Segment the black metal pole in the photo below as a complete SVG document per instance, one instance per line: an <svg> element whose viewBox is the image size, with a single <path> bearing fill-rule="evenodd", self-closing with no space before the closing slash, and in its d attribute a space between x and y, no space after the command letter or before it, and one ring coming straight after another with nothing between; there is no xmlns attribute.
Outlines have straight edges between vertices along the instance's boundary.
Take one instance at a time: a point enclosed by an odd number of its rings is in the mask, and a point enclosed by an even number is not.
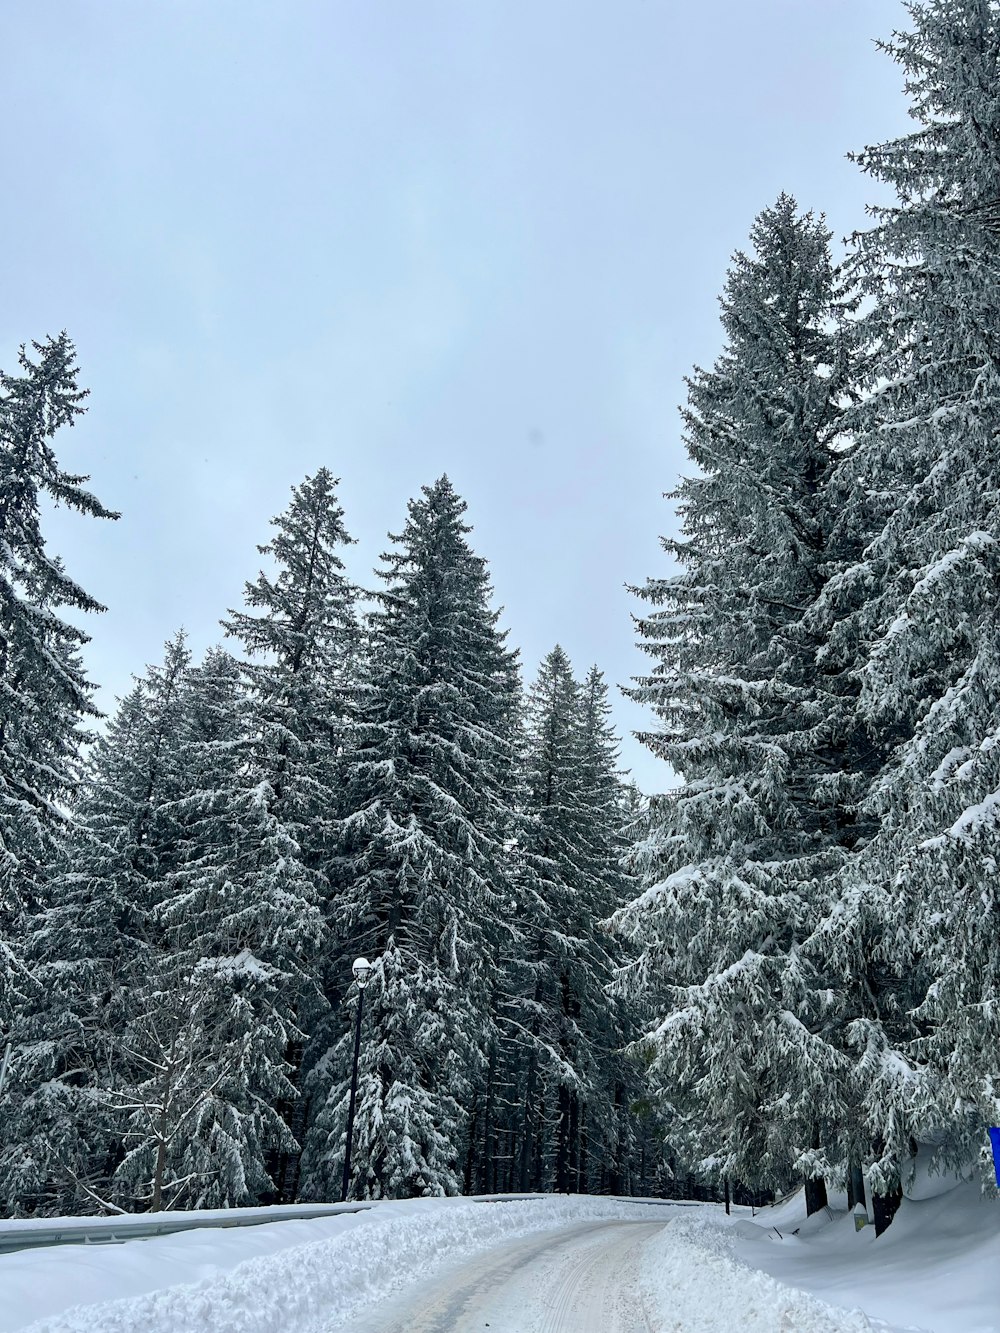
<svg viewBox="0 0 1000 1333"><path fill-rule="evenodd" d="M364 999L364 988L359 986L359 999L357 1015L348 1119L347 1123L342 1190L342 1201L347 1201L349 1189L357 1084L362 1018Z"/></svg>

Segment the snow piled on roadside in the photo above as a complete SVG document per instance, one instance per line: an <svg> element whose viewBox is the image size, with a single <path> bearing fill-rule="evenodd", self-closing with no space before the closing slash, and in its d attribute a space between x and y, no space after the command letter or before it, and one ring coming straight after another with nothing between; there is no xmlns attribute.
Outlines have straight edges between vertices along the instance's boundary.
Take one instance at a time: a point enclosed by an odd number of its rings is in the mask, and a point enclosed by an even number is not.
<svg viewBox="0 0 1000 1333"><path fill-rule="evenodd" d="M781 1283L804 1289L835 1306L863 1308L877 1329L876 1316L895 1328L918 1329L928 1333L1000 1333L1000 1201L991 1193L983 1195L977 1179L931 1171L932 1154L923 1149L916 1163L915 1178L904 1186L906 1196L890 1227L877 1240L871 1225L858 1232L845 1208L824 1210L807 1219L802 1193L775 1209L765 1209L751 1220L742 1209L729 1228L736 1255Z"/></svg>
<svg viewBox="0 0 1000 1333"><path fill-rule="evenodd" d="M767 1333L875 1333L890 1327L868 1317L860 1310L839 1310L804 1292L785 1285L740 1261L733 1253L732 1239L716 1220L676 1218L648 1243L643 1264L643 1298L655 1327L663 1333Z"/></svg>
<svg viewBox="0 0 1000 1333"><path fill-rule="evenodd" d="M327 1333L418 1278L425 1279L447 1265L517 1237L589 1221L628 1219L650 1220L651 1208L577 1196L525 1202L469 1203L458 1200L412 1201L353 1216L354 1226L344 1227L346 1218L311 1224L337 1228L331 1237L261 1256L191 1284L171 1286L133 1298L77 1307L28 1325L24 1333L227 1333ZM127 1265L132 1244L120 1248L121 1264ZM157 1242L134 1242L145 1249Z"/></svg>

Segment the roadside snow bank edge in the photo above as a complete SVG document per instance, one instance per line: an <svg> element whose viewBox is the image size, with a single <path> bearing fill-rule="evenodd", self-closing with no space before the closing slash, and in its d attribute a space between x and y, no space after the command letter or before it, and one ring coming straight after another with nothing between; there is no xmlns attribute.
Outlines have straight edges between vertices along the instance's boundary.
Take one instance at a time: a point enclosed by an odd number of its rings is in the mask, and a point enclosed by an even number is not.
<svg viewBox="0 0 1000 1333"><path fill-rule="evenodd" d="M192 1333L288 1333L325 1333L415 1281L425 1279L452 1262L477 1254L505 1241L582 1222L620 1219L649 1220L653 1207L577 1197L520 1202L464 1204L450 1199L389 1206L356 1216L358 1224L325 1239L249 1260L227 1272L190 1285L172 1286L137 1297L74 1308L30 1324L24 1333Z"/></svg>

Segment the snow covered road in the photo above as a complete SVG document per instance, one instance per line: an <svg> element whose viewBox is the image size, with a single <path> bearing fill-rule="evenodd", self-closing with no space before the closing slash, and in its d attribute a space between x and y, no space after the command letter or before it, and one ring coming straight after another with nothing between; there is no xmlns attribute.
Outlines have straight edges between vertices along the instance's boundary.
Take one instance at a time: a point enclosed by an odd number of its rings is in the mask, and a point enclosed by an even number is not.
<svg viewBox="0 0 1000 1333"><path fill-rule="evenodd" d="M718 1205L681 1206L566 1196L484 1203L457 1198L384 1203L370 1211L237 1229L198 1230L122 1245L73 1246L0 1254L0 1333L417 1333L734 1333L893 1333L919 1326L935 1333L1000 1333L996 1318L995 1259L999 1222L991 1220L994 1203L974 1197L937 1200L905 1207L894 1225L915 1228L927 1242L914 1258L912 1234L879 1238L877 1254L868 1231L857 1233L846 1211L807 1222L801 1197L755 1220L742 1211L728 1219ZM916 1302L907 1298L917 1266L929 1276ZM957 1249L971 1254L953 1279ZM816 1284L838 1303L832 1305L808 1290ZM930 1209L931 1226L920 1224L921 1209ZM863 1263L867 1254L879 1262L877 1273Z"/></svg>
<svg viewBox="0 0 1000 1333"><path fill-rule="evenodd" d="M475 1257L396 1298L367 1319L350 1321L354 1333L479 1333L488 1328L493 1333L653 1333L640 1294L641 1249L666 1223L622 1221L583 1224L545 1235L519 1239ZM329 1331L335 1333L348 1325L336 1324Z"/></svg>

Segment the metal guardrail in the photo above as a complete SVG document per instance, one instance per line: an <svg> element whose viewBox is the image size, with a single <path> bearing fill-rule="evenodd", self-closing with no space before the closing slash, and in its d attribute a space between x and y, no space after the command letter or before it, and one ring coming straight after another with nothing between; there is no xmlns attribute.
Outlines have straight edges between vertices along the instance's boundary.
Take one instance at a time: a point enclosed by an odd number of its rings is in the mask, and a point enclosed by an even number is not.
<svg viewBox="0 0 1000 1333"><path fill-rule="evenodd" d="M195 1212L126 1215L97 1218L65 1218L48 1224L34 1219L0 1223L0 1255L26 1249L75 1244L119 1244L200 1229L213 1229L263 1225L287 1221L311 1220L372 1210L381 1206L381 1200L309 1206L287 1205L279 1209L256 1208L207 1211L202 1217ZM469 1202L491 1203L527 1201L566 1196L549 1194L502 1194L477 1196L455 1196ZM595 1195L586 1197L620 1202L676 1206L672 1200Z"/></svg>
<svg viewBox="0 0 1000 1333"><path fill-rule="evenodd" d="M214 1210L203 1218L189 1212L172 1216L168 1212L154 1217L148 1214L115 1216L95 1219L65 1219L51 1225L0 1224L0 1254L31 1248L76 1244L118 1244L199 1229L214 1229L261 1225L284 1221L310 1220L369 1210L377 1205L373 1203L354 1203L342 1206L291 1207L278 1213L259 1209Z"/></svg>

